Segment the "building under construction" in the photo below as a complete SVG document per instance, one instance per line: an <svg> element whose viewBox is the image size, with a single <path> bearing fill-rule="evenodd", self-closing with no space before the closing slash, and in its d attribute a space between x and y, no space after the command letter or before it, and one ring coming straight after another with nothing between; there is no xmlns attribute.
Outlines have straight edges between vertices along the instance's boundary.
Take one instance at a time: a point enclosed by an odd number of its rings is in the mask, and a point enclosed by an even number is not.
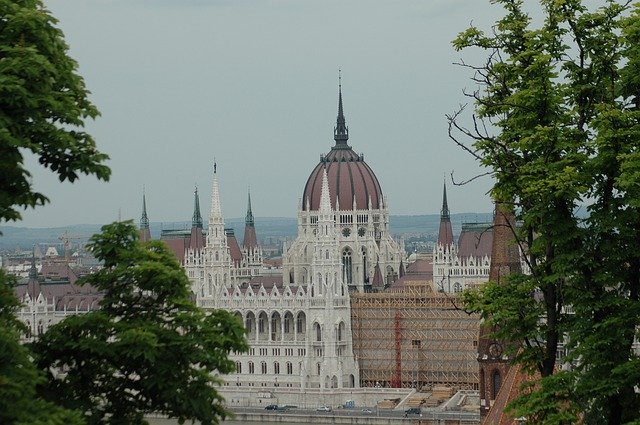
<svg viewBox="0 0 640 425"><path fill-rule="evenodd" d="M361 386L408 387L419 389L445 385L459 389L478 389L479 373L477 358L477 345L479 330L479 317L467 313L459 308L459 301L455 295L435 291L432 282L417 275L414 279L405 275L401 285L396 285L384 292L374 293L355 293L351 295L351 307L354 351L360 366Z"/></svg>

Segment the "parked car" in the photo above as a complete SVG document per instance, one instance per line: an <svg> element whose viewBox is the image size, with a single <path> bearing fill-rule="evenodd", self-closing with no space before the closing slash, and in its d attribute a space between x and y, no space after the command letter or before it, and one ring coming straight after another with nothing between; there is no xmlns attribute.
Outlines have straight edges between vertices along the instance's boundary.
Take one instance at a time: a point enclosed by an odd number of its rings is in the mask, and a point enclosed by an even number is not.
<svg viewBox="0 0 640 425"><path fill-rule="evenodd" d="M368 408L366 408L362 409L363 414L364 413L366 413L369 414L374 412L372 410Z"/></svg>
<svg viewBox="0 0 640 425"><path fill-rule="evenodd" d="M278 409L278 405L274 404L270 404L265 407L265 410L276 410Z"/></svg>
<svg viewBox="0 0 640 425"><path fill-rule="evenodd" d="M331 412L332 410L333 409L329 406L319 406L316 410L316 411L325 412Z"/></svg>
<svg viewBox="0 0 640 425"><path fill-rule="evenodd" d="M417 407L413 407L406 410L405 411L405 417L407 417L410 415L418 415L422 416L422 414L421 409Z"/></svg>

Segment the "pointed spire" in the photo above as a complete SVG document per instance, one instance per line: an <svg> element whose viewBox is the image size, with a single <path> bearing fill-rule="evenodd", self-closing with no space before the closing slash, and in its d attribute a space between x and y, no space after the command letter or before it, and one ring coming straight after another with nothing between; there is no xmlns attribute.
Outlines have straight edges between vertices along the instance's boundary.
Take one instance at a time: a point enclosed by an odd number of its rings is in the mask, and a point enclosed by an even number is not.
<svg viewBox="0 0 640 425"><path fill-rule="evenodd" d="M211 204L210 217L217 217L222 215L220 200L219 193L219 187L217 175L217 164L214 159L214 165L213 163L214 170L213 174L212 197Z"/></svg>
<svg viewBox="0 0 640 425"><path fill-rule="evenodd" d="M194 210L192 220L192 228L203 228L203 222L200 209L200 204L199 202L198 189L196 185L194 192Z"/></svg>
<svg viewBox="0 0 640 425"><path fill-rule="evenodd" d="M322 186L319 210L321 212L327 213L332 211L331 207L330 196L330 191L328 181L327 172L326 168L323 168Z"/></svg>
<svg viewBox="0 0 640 425"><path fill-rule="evenodd" d="M254 226L254 218L252 212L250 189L249 187L248 194L248 203L246 216L245 221L245 225L248 226Z"/></svg>
<svg viewBox="0 0 640 425"><path fill-rule="evenodd" d="M249 189L248 196L248 201L247 212L245 222L245 228L243 242L243 248L249 250L254 250L258 247L254 219L252 211L250 191Z"/></svg>
<svg viewBox="0 0 640 425"><path fill-rule="evenodd" d="M145 189L143 186L143 198L142 215L140 220L139 233L139 237L140 241L145 242L151 240L149 220L148 219L146 207L146 196Z"/></svg>
<svg viewBox="0 0 640 425"><path fill-rule="evenodd" d="M446 186L446 181L443 184L443 203L441 212L439 232L438 235L438 244L444 246L450 246L453 242L452 223L451 225L450 214L449 209L447 201Z"/></svg>
<svg viewBox="0 0 640 425"><path fill-rule="evenodd" d="M441 219L450 219L450 213L447 200L446 184L446 180L443 184L443 200L441 212Z"/></svg>
<svg viewBox="0 0 640 425"><path fill-rule="evenodd" d="M142 215L140 221L140 230L149 229L149 222L147 214L146 205L146 197L145 190L143 187L143 196Z"/></svg>
<svg viewBox="0 0 640 425"><path fill-rule="evenodd" d="M339 96L338 113L336 126L334 129L334 139L336 143L335 147L341 146L342 147L347 147L348 133L348 129L344 115L343 109L343 105L341 89L341 72L339 69Z"/></svg>

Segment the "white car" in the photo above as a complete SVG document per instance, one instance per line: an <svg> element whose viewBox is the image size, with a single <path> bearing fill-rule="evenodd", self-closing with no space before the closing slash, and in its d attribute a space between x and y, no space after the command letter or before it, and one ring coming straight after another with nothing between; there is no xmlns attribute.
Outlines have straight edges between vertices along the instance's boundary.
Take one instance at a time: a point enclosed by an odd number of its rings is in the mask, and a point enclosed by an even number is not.
<svg viewBox="0 0 640 425"><path fill-rule="evenodd" d="M331 412L332 410L330 406L319 406L316 410L316 411L327 412Z"/></svg>

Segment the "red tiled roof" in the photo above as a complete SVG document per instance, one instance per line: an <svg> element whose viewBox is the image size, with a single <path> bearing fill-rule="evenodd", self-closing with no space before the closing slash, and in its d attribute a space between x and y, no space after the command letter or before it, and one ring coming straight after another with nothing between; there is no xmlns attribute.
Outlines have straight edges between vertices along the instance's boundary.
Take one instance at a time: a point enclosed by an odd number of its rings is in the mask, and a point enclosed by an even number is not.
<svg viewBox="0 0 640 425"><path fill-rule="evenodd" d="M243 249L253 249L257 248L257 240L255 228L253 225L246 225L245 228L243 242Z"/></svg>
<svg viewBox="0 0 640 425"><path fill-rule="evenodd" d="M406 270L406 274L426 274L433 273L433 265L431 261L426 259L417 259L417 260L407 265Z"/></svg>
<svg viewBox="0 0 640 425"><path fill-rule="evenodd" d="M180 262L184 261L185 251L188 245L189 240L181 237L177 237L175 238L168 238L162 239Z"/></svg>
<svg viewBox="0 0 640 425"><path fill-rule="evenodd" d="M491 256L491 249L493 237L493 231L490 223L468 224L462 224L462 230L458 242L458 257L462 258Z"/></svg>
<svg viewBox="0 0 640 425"><path fill-rule="evenodd" d="M371 198L372 209L379 209L382 204L382 191L377 178L370 167L366 164L363 158L355 153L352 149L338 148L334 147L314 169L307 180L303 194L303 209L307 210L307 199L310 204L310 210L319 210L323 170L326 166L332 208L336 209L336 198L338 199L340 210L353 210L354 195L358 209L367 209Z"/></svg>
<svg viewBox="0 0 640 425"><path fill-rule="evenodd" d="M205 240L203 234L203 230L197 227L193 227L191 231L191 235L189 241L189 248L194 250L198 250L202 249L205 245Z"/></svg>
<svg viewBox="0 0 640 425"><path fill-rule="evenodd" d="M451 221L447 218L443 218L440 222L438 237L438 244L445 245L449 245L453 243L453 235Z"/></svg>
<svg viewBox="0 0 640 425"><path fill-rule="evenodd" d="M227 244L229 248L231 257L235 265L237 266L241 263L243 256L242 251L241 251L234 233L232 229L225 229L227 237Z"/></svg>

